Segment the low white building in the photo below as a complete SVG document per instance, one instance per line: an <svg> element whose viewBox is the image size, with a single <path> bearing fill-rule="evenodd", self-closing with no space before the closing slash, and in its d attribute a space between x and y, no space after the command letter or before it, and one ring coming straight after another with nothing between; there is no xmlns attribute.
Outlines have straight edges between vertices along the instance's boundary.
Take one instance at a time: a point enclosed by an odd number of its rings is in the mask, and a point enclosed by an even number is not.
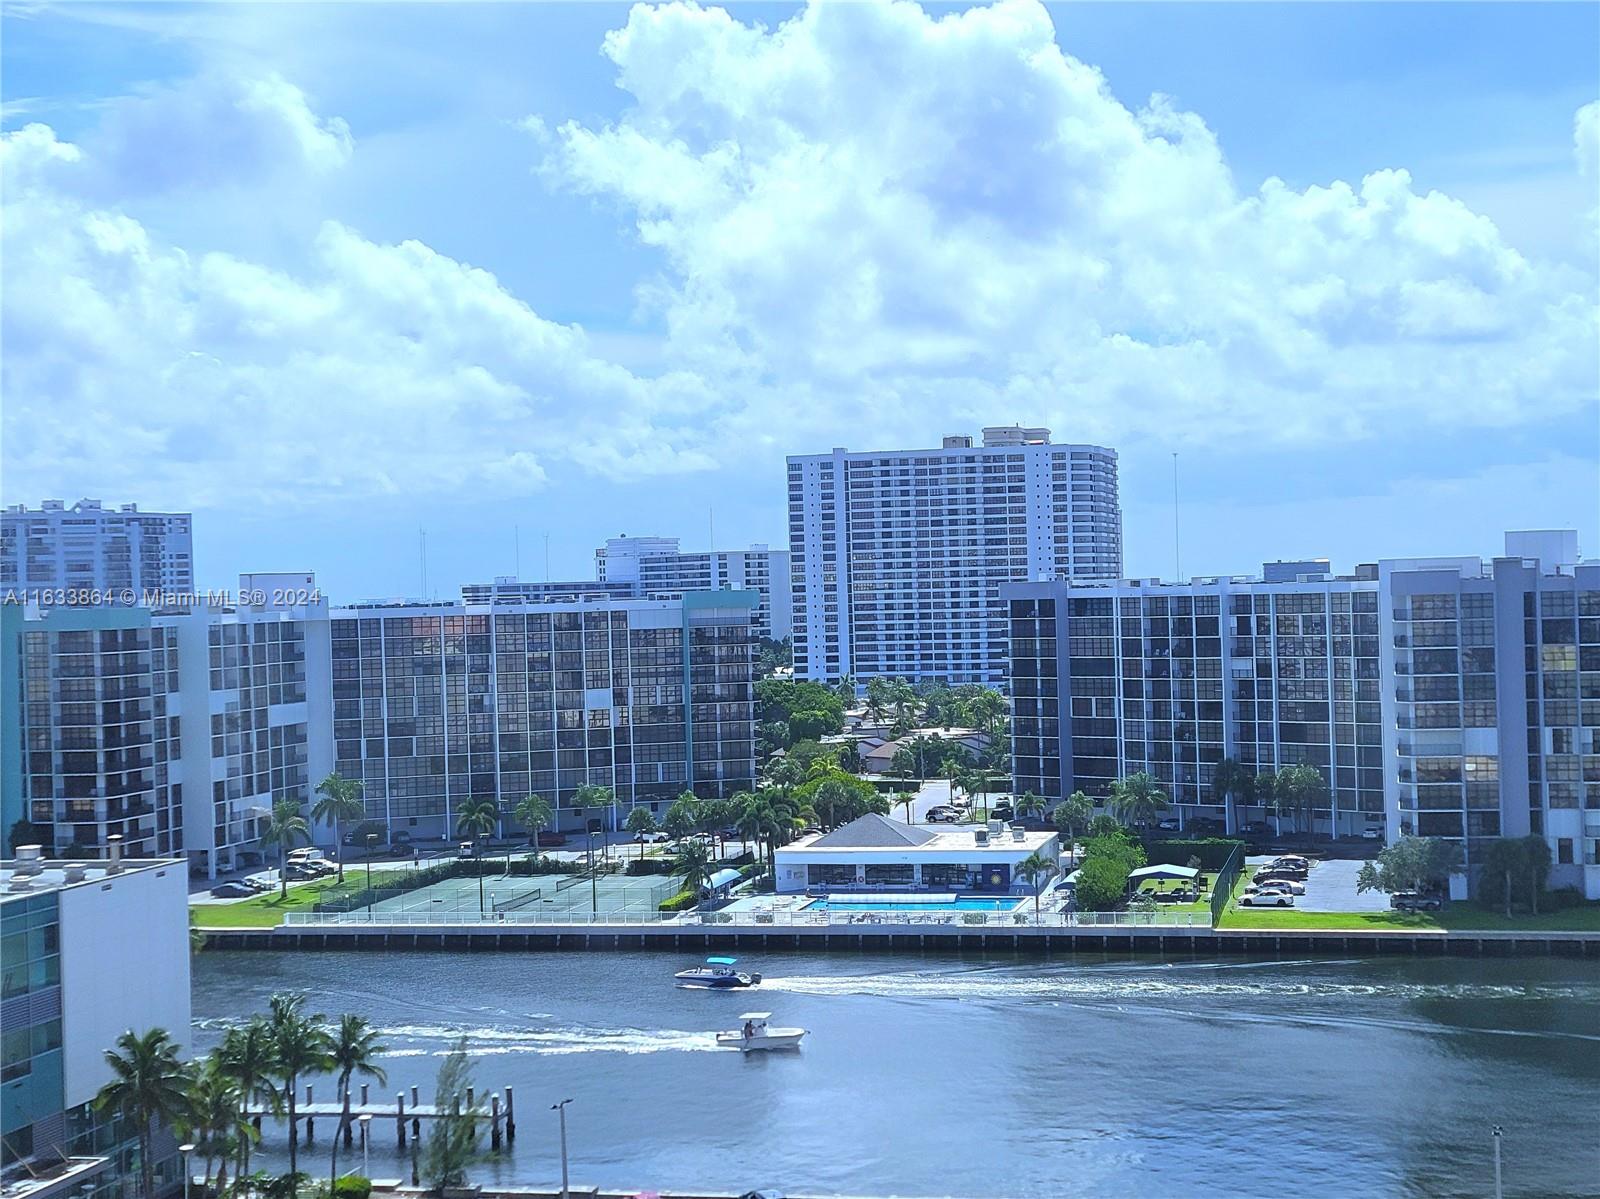
<svg viewBox="0 0 1600 1199"><path fill-rule="evenodd" d="M42 860L34 847L24 847L16 860L0 862L0 928L3 932L4 968L4 1194L29 1199L111 1199L134 1187L139 1173L136 1132L110 1114L94 1110L93 1100L114 1075L104 1056L124 1031L166 1030L184 1051L190 1040L190 960L186 863L182 860ZM172 1191L180 1178L174 1137L162 1129L153 1144L159 1190Z"/></svg>
<svg viewBox="0 0 1600 1199"><path fill-rule="evenodd" d="M989 825L934 828L905 824L877 814L867 814L828 833L810 835L776 850L776 888L779 893L799 893L813 888L840 891L854 888L869 891L897 890L980 891L1005 894L1012 891L1018 864L1037 851L1054 862L1060 851L1057 833L1046 831L1030 831L993 822Z"/></svg>

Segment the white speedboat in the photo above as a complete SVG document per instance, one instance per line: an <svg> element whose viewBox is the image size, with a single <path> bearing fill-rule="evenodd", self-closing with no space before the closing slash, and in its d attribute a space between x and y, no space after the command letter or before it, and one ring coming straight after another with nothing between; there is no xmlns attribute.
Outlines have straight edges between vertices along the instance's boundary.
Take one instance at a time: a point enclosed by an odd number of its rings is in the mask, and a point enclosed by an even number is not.
<svg viewBox="0 0 1600 1199"><path fill-rule="evenodd" d="M739 972L734 969L737 959L729 957L708 957L704 965L677 972L674 977L678 985L682 987L725 990L753 987L761 982L761 974Z"/></svg>
<svg viewBox="0 0 1600 1199"><path fill-rule="evenodd" d="M797 1049L808 1030L797 1028L769 1028L770 1013L752 1012L741 1016L742 1028L716 1033L716 1039L718 1046L738 1049L744 1052L780 1049Z"/></svg>

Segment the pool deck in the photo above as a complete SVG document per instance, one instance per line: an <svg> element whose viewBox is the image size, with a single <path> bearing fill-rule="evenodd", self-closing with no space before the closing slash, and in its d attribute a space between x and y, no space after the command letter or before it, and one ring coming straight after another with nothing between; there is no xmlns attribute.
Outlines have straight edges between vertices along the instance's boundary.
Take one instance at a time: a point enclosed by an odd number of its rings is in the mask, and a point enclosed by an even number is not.
<svg viewBox="0 0 1600 1199"><path fill-rule="evenodd" d="M1173 956L1222 957L1283 954L1478 956L1554 956L1600 959L1600 933L1413 930L1384 931L1225 929L1154 924L1113 926L912 924L884 922L776 926L756 924L532 924L388 925L384 924L286 925L273 929L208 929L208 945L219 949L404 951L711 950L715 949L886 952L1013 952L1035 954L1106 954L1149 953Z"/></svg>

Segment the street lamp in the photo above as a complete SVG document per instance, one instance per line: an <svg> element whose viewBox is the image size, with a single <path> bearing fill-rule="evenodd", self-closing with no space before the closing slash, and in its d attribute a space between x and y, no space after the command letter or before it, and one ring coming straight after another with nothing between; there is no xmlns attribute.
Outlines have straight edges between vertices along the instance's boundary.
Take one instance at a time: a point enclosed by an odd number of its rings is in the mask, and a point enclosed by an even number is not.
<svg viewBox="0 0 1600 1199"><path fill-rule="evenodd" d="M372 921L373 911L373 897L371 872L373 855L377 838L377 833L369 832L366 836L367 854L365 867L366 871L366 885L368 900L368 920Z"/></svg>
<svg viewBox="0 0 1600 1199"><path fill-rule="evenodd" d="M370 1125L372 1118L371 1112L365 1112L358 1116L363 1154L363 1176L370 1180L371 1176L370 1163Z"/></svg>
<svg viewBox="0 0 1600 1199"><path fill-rule="evenodd" d="M189 1199L191 1177L190 1156L197 1146L193 1143L182 1143L178 1148L183 1157L184 1179L184 1199Z"/></svg>
<svg viewBox="0 0 1600 1199"><path fill-rule="evenodd" d="M552 1105L551 1110L558 1110L560 1122L560 1142L562 1181L561 1193L562 1199L570 1199L565 1109L574 1100L570 1097Z"/></svg>
<svg viewBox="0 0 1600 1199"><path fill-rule="evenodd" d="M588 855L588 868L591 878L591 912L592 916L597 913L597 890L596 875L593 860L593 843L595 831L591 826L587 831Z"/></svg>

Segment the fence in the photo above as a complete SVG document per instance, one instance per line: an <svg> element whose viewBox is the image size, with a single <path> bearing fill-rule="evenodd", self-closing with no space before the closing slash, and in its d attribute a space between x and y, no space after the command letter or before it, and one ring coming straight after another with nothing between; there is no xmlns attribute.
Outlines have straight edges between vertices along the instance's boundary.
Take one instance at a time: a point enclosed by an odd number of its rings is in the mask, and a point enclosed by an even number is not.
<svg viewBox="0 0 1600 1199"><path fill-rule="evenodd" d="M564 911L519 911L442 913L429 911L379 913L371 923L387 927L502 925L550 925L598 927L614 926L678 928L715 926L730 931L761 931L775 927L880 926L911 931L935 925L1005 929L1024 927L1067 928L1211 928L1211 921L1200 912L1044 912L1036 916L1031 910L1011 912L947 912L933 913L810 911L802 909L763 911L666 913L630 909L595 912L572 909ZM335 913L287 912L286 923L292 926L358 926L366 921Z"/></svg>
<svg viewBox="0 0 1600 1199"><path fill-rule="evenodd" d="M1240 844L1235 846L1222 867L1215 874L1212 887L1210 924L1212 928L1218 927L1222 916L1231 897L1244 863L1244 846Z"/></svg>

